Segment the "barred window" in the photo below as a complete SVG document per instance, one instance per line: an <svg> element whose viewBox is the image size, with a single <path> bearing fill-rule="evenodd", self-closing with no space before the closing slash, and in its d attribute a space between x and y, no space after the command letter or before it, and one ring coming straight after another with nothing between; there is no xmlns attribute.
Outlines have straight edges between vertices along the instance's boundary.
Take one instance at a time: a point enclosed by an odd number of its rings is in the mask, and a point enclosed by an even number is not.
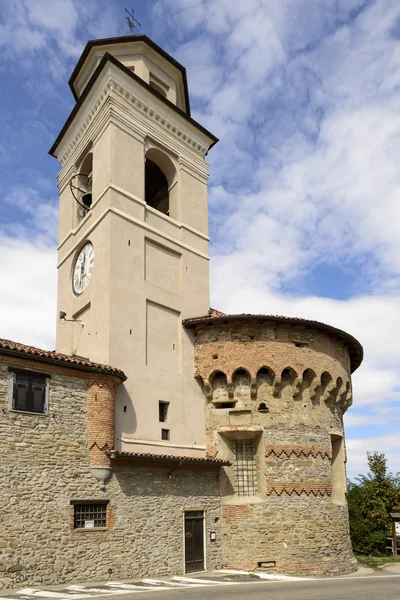
<svg viewBox="0 0 400 600"><path fill-rule="evenodd" d="M22 371L13 373L12 409L20 411L39 413L45 414L46 410L46 401L47 379L45 375Z"/></svg>
<svg viewBox="0 0 400 600"><path fill-rule="evenodd" d="M88 502L81 501L77 502L73 502L74 508L74 529L107 527L107 507L108 501L92 501Z"/></svg>
<svg viewBox="0 0 400 600"><path fill-rule="evenodd" d="M253 496L257 494L257 478L254 440L241 440L235 442L235 490L238 496Z"/></svg>

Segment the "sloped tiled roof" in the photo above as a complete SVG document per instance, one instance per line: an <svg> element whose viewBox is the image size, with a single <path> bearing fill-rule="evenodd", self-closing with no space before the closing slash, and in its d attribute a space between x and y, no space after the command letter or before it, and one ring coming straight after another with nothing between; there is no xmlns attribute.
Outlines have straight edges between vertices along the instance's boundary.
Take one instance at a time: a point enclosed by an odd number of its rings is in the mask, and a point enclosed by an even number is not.
<svg viewBox="0 0 400 600"><path fill-rule="evenodd" d="M76 356L71 356L56 352L41 349L13 341L0 338L0 354L9 354L23 356L32 359L55 364L61 364L66 367L72 367L83 370L114 375L124 381L126 380L126 375L119 369L110 366L92 362L85 358Z"/></svg>
<svg viewBox="0 0 400 600"><path fill-rule="evenodd" d="M216 458L201 458L169 455L161 454L126 452L114 450L110 452L110 457L113 459L144 460L164 462L181 462L187 464L209 465L222 466L228 466L232 463Z"/></svg>
<svg viewBox="0 0 400 600"><path fill-rule="evenodd" d="M352 372L354 372L361 364L363 357L363 348L359 341L351 335L337 328L318 321L295 317L290 317L277 315L257 314L249 314L245 313L239 314L225 314L215 309L210 309L207 315L203 316L186 319L182 322L185 328L192 328L198 325L211 325L214 323L226 323L236 321L244 321L257 320L277 322L284 322L290 324L300 324L318 329L324 331L333 335L343 342L347 347L349 352Z"/></svg>

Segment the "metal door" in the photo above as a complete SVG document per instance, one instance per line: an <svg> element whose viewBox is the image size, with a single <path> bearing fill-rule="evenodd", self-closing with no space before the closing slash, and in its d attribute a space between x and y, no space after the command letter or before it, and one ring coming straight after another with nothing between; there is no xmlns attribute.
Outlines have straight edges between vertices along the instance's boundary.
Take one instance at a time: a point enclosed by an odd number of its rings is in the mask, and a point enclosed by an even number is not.
<svg viewBox="0 0 400 600"><path fill-rule="evenodd" d="M204 570L204 515L203 511L185 511L185 569L186 573Z"/></svg>

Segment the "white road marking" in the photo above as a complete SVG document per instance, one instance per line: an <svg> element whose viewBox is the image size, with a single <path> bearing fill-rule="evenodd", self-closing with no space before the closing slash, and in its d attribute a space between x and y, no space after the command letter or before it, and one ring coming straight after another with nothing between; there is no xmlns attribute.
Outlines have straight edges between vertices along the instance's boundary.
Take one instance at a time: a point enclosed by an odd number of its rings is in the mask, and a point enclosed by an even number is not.
<svg viewBox="0 0 400 600"><path fill-rule="evenodd" d="M103 588L99 588L88 586L83 586L73 585L66 588L68 591L82 593L97 593L95 592L103 593L107 593L112 594L113 592L112 590L108 590Z"/></svg>
<svg viewBox="0 0 400 600"><path fill-rule="evenodd" d="M25 589L20 590L16 593L23 595L29 596L30 597L34 596L35 597L60 598L65 598L65 594L59 593L61 592L51 591L44 591L39 589L31 588L27 588Z"/></svg>
<svg viewBox="0 0 400 600"><path fill-rule="evenodd" d="M146 584L157 586L166 585L164 586L181 587L189 587L185 584L171 581L167 581L148 579L143 579L142 582Z"/></svg>
<svg viewBox="0 0 400 600"><path fill-rule="evenodd" d="M176 576L172 578L172 581L175 581L183 583L187 582L190 586L191 587L193 587L192 584L203 585L207 585L211 584L216 585L230 585L230 583L228 582L224 582L213 580L208 580L200 578L189 578Z"/></svg>
<svg viewBox="0 0 400 600"><path fill-rule="evenodd" d="M127 584L116 582L107 582L105 585L115 589L117 591L125 589L126 590L131 590L144 589L140 586L132 584Z"/></svg>

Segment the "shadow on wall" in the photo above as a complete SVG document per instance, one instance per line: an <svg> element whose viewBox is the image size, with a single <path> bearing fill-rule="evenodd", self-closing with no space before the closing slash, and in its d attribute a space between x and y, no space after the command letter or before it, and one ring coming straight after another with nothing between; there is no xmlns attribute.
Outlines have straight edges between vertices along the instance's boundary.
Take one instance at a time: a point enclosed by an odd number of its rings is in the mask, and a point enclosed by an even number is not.
<svg viewBox="0 0 400 600"><path fill-rule="evenodd" d="M131 435L135 433L137 428L137 417L134 404L126 388L125 384L123 384L118 387L116 394L115 409L115 431L124 437L124 434Z"/></svg>
<svg viewBox="0 0 400 600"><path fill-rule="evenodd" d="M197 504L192 500L198 498L202 504L204 497L215 499L219 503L220 498L219 481L219 469L197 471L192 467L181 466L179 470L175 468L177 464L173 463L166 465L154 463L145 468L142 463L136 467L134 463L130 463L128 467L113 466L113 473L118 482L119 488L126 497L158 497L164 501L168 496L186 499L191 506ZM155 515L148 517L153 520Z"/></svg>

